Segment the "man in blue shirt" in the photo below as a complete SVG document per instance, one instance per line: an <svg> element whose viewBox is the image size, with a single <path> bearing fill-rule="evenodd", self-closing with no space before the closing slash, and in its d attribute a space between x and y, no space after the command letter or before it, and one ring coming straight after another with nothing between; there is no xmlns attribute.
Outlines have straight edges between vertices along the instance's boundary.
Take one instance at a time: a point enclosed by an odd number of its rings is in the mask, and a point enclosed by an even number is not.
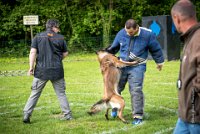
<svg viewBox="0 0 200 134"><path fill-rule="evenodd" d="M134 121L131 123L135 125L142 123L143 116L144 112L144 97L142 89L143 87L144 74L146 70L146 64L148 56L148 52L150 52L153 58L157 65L157 69L160 71L162 68L164 61L164 57L159 43L156 38L156 35L149 29L143 27L139 27L139 26L134 19L128 19L125 24L125 28L121 29L117 34L111 46L107 48L107 51L111 53L116 54L119 50L119 58L124 61L134 61L136 60L140 62L138 65L125 67L121 69L122 72L118 88L119 95L123 91L128 80L129 86L129 91L131 95L132 111ZM111 115L115 116L117 111L113 110L112 111Z"/></svg>

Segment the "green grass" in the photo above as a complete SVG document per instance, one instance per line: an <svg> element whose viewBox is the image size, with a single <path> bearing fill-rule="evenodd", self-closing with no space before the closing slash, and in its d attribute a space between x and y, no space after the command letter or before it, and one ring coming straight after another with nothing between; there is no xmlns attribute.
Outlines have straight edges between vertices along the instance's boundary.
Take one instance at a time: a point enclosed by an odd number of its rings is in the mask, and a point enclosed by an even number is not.
<svg viewBox="0 0 200 134"><path fill-rule="evenodd" d="M177 119L177 110L178 104L176 85L179 67L179 61L165 62L163 70L161 72L157 71L155 63L152 61L148 61L144 84L145 104L145 114L144 123L139 126L133 126L131 123L132 120L131 113L130 97L127 85L122 95L125 99L126 103L125 109L123 113L125 117L131 124L124 124L118 119L111 119L108 121L104 118L105 110L94 116L90 116L86 113L94 103L101 99L103 91L103 82L99 67L99 63L97 62L95 54L83 54L81 55L69 55L64 61L66 87L66 91L74 119L73 121L60 121L59 119L61 112L57 98L50 82L46 86L40 98L31 118L32 124L28 125L22 123L22 111L32 89L30 89L33 77L24 75L27 74L23 72L21 76L17 74L13 76L11 75L6 75L5 71L9 72L10 74L18 72L15 70L28 70L28 58L0 58L0 133L5 134L49 134L60 134L64 133L71 134L91 134L96 133L101 134L112 133L119 134L123 133L138 134L152 134L154 133L159 134L163 133L165 134L172 133Z"/></svg>

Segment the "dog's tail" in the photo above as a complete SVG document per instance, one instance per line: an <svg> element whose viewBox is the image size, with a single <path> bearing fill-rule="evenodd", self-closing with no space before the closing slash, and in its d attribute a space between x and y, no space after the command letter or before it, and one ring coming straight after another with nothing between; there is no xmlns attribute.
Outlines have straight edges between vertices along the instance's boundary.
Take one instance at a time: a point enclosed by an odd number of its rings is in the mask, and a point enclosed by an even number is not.
<svg viewBox="0 0 200 134"><path fill-rule="evenodd" d="M109 99L102 99L93 105L88 113L90 115L96 114L97 113L103 110L108 108L109 106L108 101L109 103Z"/></svg>

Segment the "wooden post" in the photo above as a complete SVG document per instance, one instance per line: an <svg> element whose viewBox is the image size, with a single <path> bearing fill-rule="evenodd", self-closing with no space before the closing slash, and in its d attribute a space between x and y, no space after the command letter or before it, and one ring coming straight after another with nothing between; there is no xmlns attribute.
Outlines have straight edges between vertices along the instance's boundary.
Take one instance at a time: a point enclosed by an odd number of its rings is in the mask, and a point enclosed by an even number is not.
<svg viewBox="0 0 200 134"><path fill-rule="evenodd" d="M33 34L32 25L30 25L31 33L31 43L33 39Z"/></svg>

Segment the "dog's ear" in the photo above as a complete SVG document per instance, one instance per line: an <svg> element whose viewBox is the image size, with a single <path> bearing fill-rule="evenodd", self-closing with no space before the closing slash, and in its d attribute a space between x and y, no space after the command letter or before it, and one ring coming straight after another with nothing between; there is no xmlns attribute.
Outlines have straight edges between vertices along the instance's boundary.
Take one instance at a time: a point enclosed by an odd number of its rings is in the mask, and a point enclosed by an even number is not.
<svg viewBox="0 0 200 134"><path fill-rule="evenodd" d="M97 54L103 49L98 49L94 52Z"/></svg>
<svg viewBox="0 0 200 134"><path fill-rule="evenodd" d="M102 49L101 49L94 52L98 55L100 51L101 53Z"/></svg>
<svg viewBox="0 0 200 134"><path fill-rule="evenodd" d="M103 48L96 51L96 53L101 52L99 51L104 52L108 52L109 54L108 47L109 49L111 45L109 45L105 48Z"/></svg>
<svg viewBox="0 0 200 134"><path fill-rule="evenodd" d="M104 49L101 49L94 52L98 55L100 51L101 52L108 52Z"/></svg>

